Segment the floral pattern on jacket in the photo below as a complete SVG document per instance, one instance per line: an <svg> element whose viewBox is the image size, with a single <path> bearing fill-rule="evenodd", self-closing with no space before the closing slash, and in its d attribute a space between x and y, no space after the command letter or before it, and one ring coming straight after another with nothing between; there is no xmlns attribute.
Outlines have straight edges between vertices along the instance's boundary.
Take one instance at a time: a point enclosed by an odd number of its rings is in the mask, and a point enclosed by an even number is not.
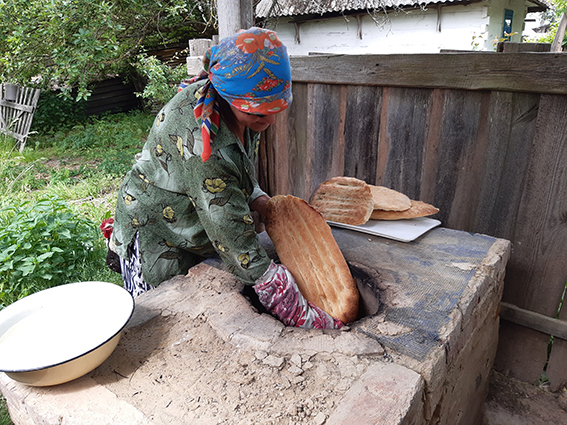
<svg viewBox="0 0 567 425"><path fill-rule="evenodd" d="M128 246L138 232L143 275L148 284L154 286L176 275L185 274L189 268L216 251L232 273L246 284L252 285L268 268L270 261L258 240L251 215L249 204L264 193L256 181L254 164L260 135L249 130L245 131L245 147L222 122L209 160L205 162L194 152L202 146L201 132L193 113L197 92L205 82L201 81L190 85L178 93L157 115L141 154L125 179L119 191L112 237L119 255L128 259Z"/></svg>

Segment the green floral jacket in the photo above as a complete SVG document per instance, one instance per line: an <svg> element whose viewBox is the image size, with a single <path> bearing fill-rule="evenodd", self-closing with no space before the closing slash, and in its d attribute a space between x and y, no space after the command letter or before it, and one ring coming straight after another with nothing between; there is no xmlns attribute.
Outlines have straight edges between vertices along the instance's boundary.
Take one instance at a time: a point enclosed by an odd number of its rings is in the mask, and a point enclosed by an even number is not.
<svg viewBox="0 0 567 425"><path fill-rule="evenodd" d="M223 122L212 144L212 156L205 162L192 150L201 143L201 131L193 115L193 108L196 102L195 92L205 83L201 81L184 88L158 113L140 157L122 183L118 196L113 235L118 254L128 259L128 246L138 232L144 280L154 286L176 275L185 274L189 268L216 251L231 272L246 284L252 284L264 274L271 262L259 243L249 206L252 201L264 194L256 182L254 165L259 143L260 135L248 129L245 134L245 147Z"/></svg>

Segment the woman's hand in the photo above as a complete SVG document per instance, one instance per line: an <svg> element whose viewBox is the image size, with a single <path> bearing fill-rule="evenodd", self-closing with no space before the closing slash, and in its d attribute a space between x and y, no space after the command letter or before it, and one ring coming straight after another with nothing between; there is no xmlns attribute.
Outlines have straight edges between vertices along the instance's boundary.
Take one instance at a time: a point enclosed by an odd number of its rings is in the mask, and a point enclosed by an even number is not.
<svg viewBox="0 0 567 425"><path fill-rule="evenodd" d="M270 199L271 198L267 195L262 195L254 200L250 205L251 209L257 212L261 215L263 222L263 218L267 216L268 203Z"/></svg>
<svg viewBox="0 0 567 425"><path fill-rule="evenodd" d="M252 212L252 216L254 220L255 228L256 233L262 233L265 229L264 220L267 215L268 206L268 202L271 198L267 195L262 195L254 200L250 205Z"/></svg>

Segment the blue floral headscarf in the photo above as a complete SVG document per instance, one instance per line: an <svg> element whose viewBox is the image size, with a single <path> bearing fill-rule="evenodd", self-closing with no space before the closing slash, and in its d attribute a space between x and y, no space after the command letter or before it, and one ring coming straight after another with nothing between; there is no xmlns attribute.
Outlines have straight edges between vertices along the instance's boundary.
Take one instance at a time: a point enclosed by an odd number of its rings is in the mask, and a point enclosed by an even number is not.
<svg viewBox="0 0 567 425"><path fill-rule="evenodd" d="M246 113L260 115L276 114L287 108L292 101L291 82L291 70L286 48L277 37L276 32L254 27L223 39L219 44L209 49L203 57L204 73L192 79L192 82L204 78L209 78L199 93L198 102L194 109L195 116L202 129L203 145L202 160L206 161L210 156L211 150L210 146L219 128L220 118L217 100L217 93L235 108Z"/></svg>

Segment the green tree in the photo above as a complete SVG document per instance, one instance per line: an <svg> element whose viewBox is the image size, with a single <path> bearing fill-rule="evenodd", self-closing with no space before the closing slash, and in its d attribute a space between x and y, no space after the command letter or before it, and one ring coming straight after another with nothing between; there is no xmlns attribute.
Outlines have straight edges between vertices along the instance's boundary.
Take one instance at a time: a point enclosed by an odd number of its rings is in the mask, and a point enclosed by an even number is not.
<svg viewBox="0 0 567 425"><path fill-rule="evenodd" d="M545 43L551 43L553 42L563 15L567 12L567 0L550 0L550 3L554 6L546 12L544 12L542 21L550 23L550 28L548 32L542 37L537 40L538 42ZM564 49L567 45L567 33L564 37L562 44Z"/></svg>
<svg viewBox="0 0 567 425"><path fill-rule="evenodd" d="M136 57L146 50L196 37L208 38L216 32L215 28L214 0L171 0L167 1L151 0L0 0L0 81L27 84L33 82L41 87L58 87L68 90L78 88L78 98L83 99L89 96L88 84L110 75L123 74L136 62Z"/></svg>

